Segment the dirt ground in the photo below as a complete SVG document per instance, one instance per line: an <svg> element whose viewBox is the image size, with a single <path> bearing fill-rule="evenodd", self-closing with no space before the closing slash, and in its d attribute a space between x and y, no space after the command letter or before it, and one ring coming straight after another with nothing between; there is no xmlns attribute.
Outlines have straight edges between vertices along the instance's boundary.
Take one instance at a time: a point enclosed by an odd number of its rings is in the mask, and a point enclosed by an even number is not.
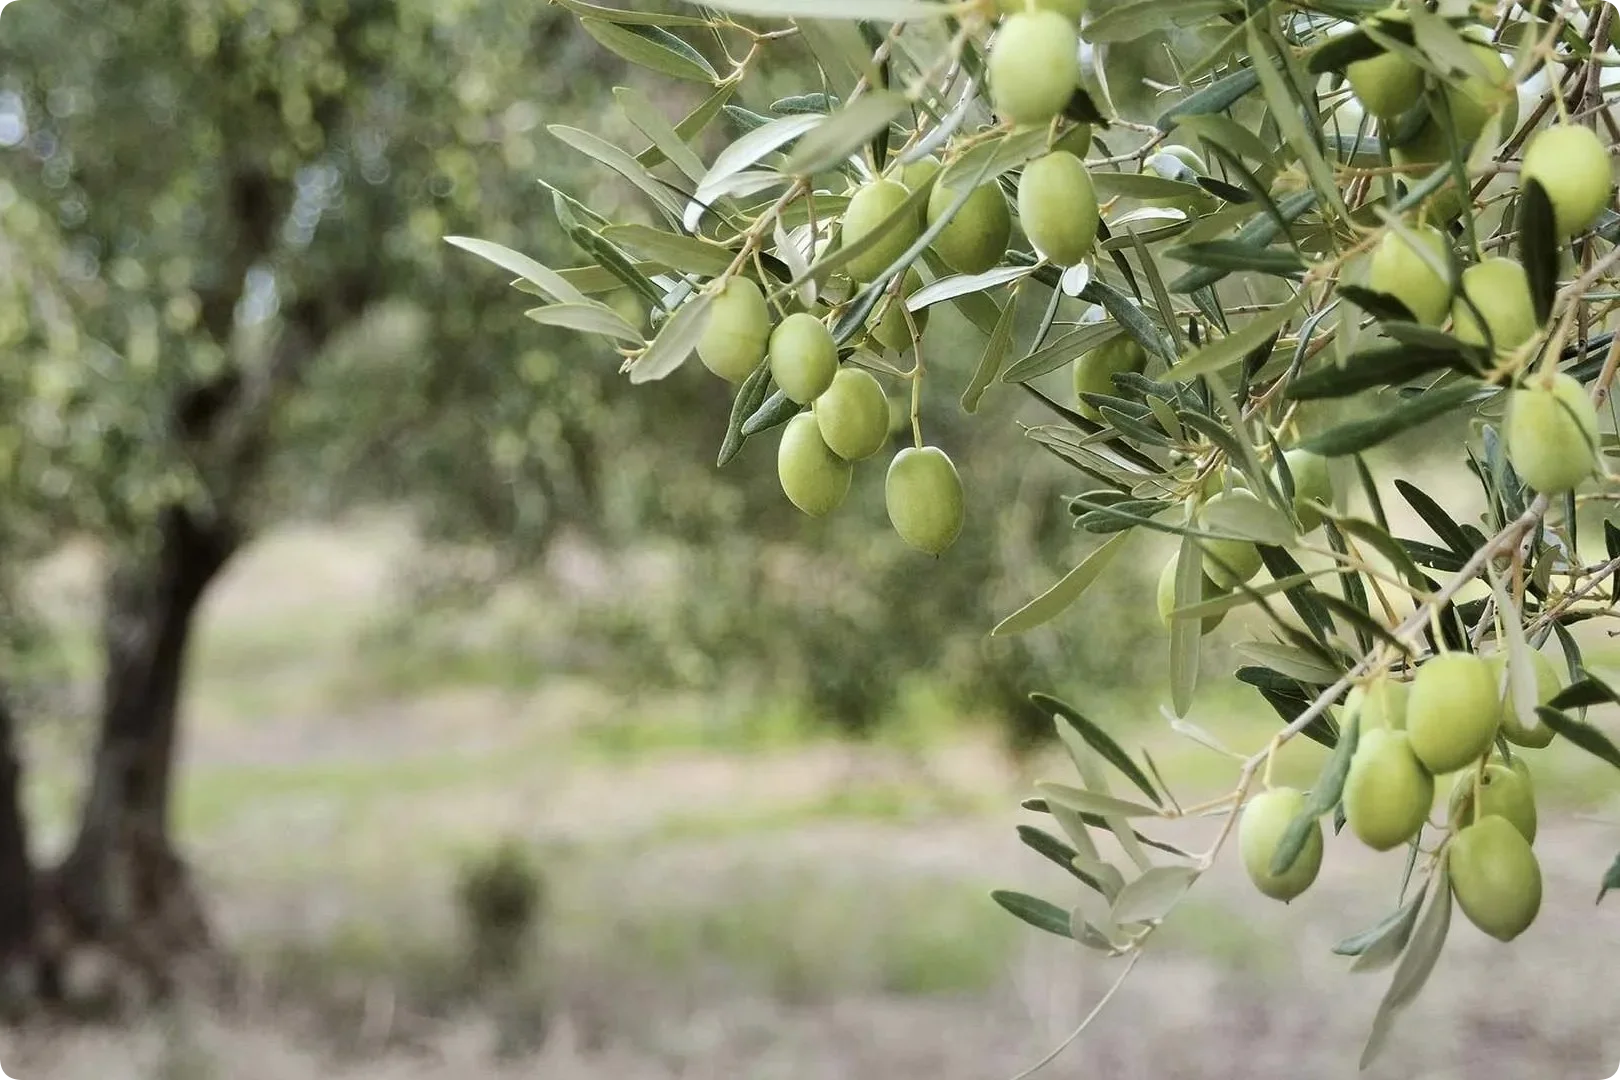
<svg viewBox="0 0 1620 1080"><path fill-rule="evenodd" d="M1012 923L987 900L991 887L1023 887L1066 902L1065 878L1015 842L1016 799L1028 789L987 746L964 737L929 753L924 774L894 751L875 750L856 766L848 749L824 744L728 747L700 738L641 747L592 737L601 726L702 726L704 702L637 700L576 679L516 689L466 677L389 696L354 675L364 661L355 643L387 593L398 531L367 524L342 531L293 530L262 543L210 600L188 713L184 838L206 880L222 932L248 977L237 1002L194 1001L130 1027L0 1031L0 1063L17 1080L444 1080L474 1077L562 1080L1009 1080L1053 1047L1111 984L1119 964ZM1350 976L1331 943L1378 920L1392 905L1400 864L1334 840L1318 887L1289 907L1258 899L1229 859L1198 884L1098 1023L1042 1076L1275 1080L1350 1076L1388 973ZM1537 847L1547 878L1541 919L1511 947L1493 942L1458 918L1430 987L1406 1013L1370 1077L1608 1077L1620 1061L1620 900L1593 907L1597 879L1620 845L1613 780L1578 764L1571 805L1545 808ZM539 855L549 890L543 933L515 975L468 984L451 894L458 859L504 833L522 837ZM37 813L50 824L70 802L71 740L46 733L35 744ZM65 605L83 584L83 565L65 559L42 586ZM1210 774L1154 745L1161 766L1212 794Z"/></svg>

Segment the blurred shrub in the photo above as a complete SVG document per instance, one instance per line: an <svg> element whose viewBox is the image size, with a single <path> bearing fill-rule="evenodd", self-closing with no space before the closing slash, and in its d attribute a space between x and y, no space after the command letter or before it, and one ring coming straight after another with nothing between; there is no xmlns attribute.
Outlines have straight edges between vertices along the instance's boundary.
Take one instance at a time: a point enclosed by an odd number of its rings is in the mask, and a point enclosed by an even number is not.
<svg viewBox="0 0 1620 1080"><path fill-rule="evenodd" d="M456 896L475 972L506 973L518 966L541 918L545 896L544 882L541 870L528 850L516 840L506 838L486 851L471 857L462 867L457 881Z"/></svg>

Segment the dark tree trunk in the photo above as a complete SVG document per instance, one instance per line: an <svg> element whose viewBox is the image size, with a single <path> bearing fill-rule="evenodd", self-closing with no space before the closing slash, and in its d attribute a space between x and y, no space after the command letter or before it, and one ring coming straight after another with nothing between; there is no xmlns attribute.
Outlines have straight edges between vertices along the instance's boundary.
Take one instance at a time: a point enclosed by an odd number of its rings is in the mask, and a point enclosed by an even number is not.
<svg viewBox="0 0 1620 1080"><path fill-rule="evenodd" d="M35 877L28 847L26 822L21 796L22 771L16 745L15 723L7 704L0 699L0 1011L9 1015L29 1002L36 990L36 932L38 924Z"/></svg>
<svg viewBox="0 0 1620 1080"><path fill-rule="evenodd" d="M106 583L104 621L105 676L98 741L75 844L52 880L53 911L60 916L66 959L80 944L94 944L121 974L141 978L145 990L164 993L177 960L209 945L207 922L170 834L171 779L181 685L194 616L204 593L239 545L236 532L229 524L203 520L178 505L164 512L150 558L114 568ZM72 999L82 991L67 985L62 990ZM71 963L63 975L72 983Z"/></svg>

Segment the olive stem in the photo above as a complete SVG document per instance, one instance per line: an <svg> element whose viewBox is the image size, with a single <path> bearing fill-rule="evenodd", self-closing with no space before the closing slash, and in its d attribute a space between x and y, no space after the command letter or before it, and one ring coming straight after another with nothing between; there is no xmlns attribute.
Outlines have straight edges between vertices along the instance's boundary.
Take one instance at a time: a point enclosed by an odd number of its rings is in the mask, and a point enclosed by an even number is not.
<svg viewBox="0 0 1620 1080"><path fill-rule="evenodd" d="M1126 966L1114 982L1084 1019L1047 1055L1034 1065L1013 1077L1012 1080L1026 1080L1055 1059L1079 1037L1105 1008L1133 970L1143 954L1140 942L1131 951Z"/></svg>

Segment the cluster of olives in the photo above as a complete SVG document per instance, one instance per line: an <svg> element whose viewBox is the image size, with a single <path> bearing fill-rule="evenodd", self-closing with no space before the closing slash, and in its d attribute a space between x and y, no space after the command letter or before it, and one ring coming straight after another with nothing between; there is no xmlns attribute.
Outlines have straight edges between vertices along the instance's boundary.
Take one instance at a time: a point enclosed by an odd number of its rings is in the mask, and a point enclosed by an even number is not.
<svg viewBox="0 0 1620 1080"><path fill-rule="evenodd" d="M1530 770L1521 753L1506 761L1495 750L1498 734L1516 747L1538 749L1549 745L1554 733L1544 725L1528 728L1515 711L1505 652L1488 656L1453 652L1433 656L1406 682L1386 673L1354 688L1344 702L1344 730L1355 725L1357 740L1341 798L1347 827L1362 843L1381 853L1408 843L1419 833L1433 809L1436 777L1456 773L1445 811L1450 835L1444 850L1452 890L1459 907L1478 928L1501 941L1513 940L1535 920L1541 904L1541 871L1532 847L1537 831L1537 811ZM1297 860L1282 874L1272 874L1273 860L1285 832L1307 803L1305 794L1282 786L1259 795L1244 807L1239 837L1242 860L1252 881L1264 895L1287 902L1310 888L1320 870L1324 845L1320 824L1313 826ZM1531 652L1537 702L1545 705L1563 689L1560 673L1545 653Z"/></svg>
<svg viewBox="0 0 1620 1080"><path fill-rule="evenodd" d="M1248 582L1262 569L1263 561L1257 546L1253 542L1231 539L1204 539L1203 544L1203 568L1201 600L1208 601L1231 592L1240 584ZM1297 447L1282 454L1293 486L1293 509L1302 529L1309 533L1321 525L1323 518L1315 504L1332 505L1334 494L1327 459ZM1247 502L1262 506L1261 500L1244 486L1241 476L1228 472L1225 487L1220 474L1212 474L1205 486L1212 491L1200 512L1206 520L1214 509L1230 504ZM1157 604L1161 622L1168 628L1172 618L1179 558L1176 554L1165 565L1158 581ZM1224 611L1203 617L1201 628L1205 634L1215 629L1225 617ZM1281 488L1280 469L1273 468L1273 477ZM1077 363L1076 380L1081 377Z"/></svg>
<svg viewBox="0 0 1620 1080"><path fill-rule="evenodd" d="M714 293L697 352L708 369L734 383L744 380L767 358L773 382L791 400L810 409L793 417L785 427L778 448L778 478L786 496L801 511L817 518L841 506L850 488L854 463L877 455L888 442L892 424L889 398L877 377L860 367L841 366L833 336L823 321L807 311L789 314L773 327L767 302L758 284L746 277L734 276ZM885 487L887 509L894 528L906 543L938 556L955 541L963 525L965 493L953 461L938 447L912 447L901 450L890 462ZM873 329L882 333L884 318Z"/></svg>

